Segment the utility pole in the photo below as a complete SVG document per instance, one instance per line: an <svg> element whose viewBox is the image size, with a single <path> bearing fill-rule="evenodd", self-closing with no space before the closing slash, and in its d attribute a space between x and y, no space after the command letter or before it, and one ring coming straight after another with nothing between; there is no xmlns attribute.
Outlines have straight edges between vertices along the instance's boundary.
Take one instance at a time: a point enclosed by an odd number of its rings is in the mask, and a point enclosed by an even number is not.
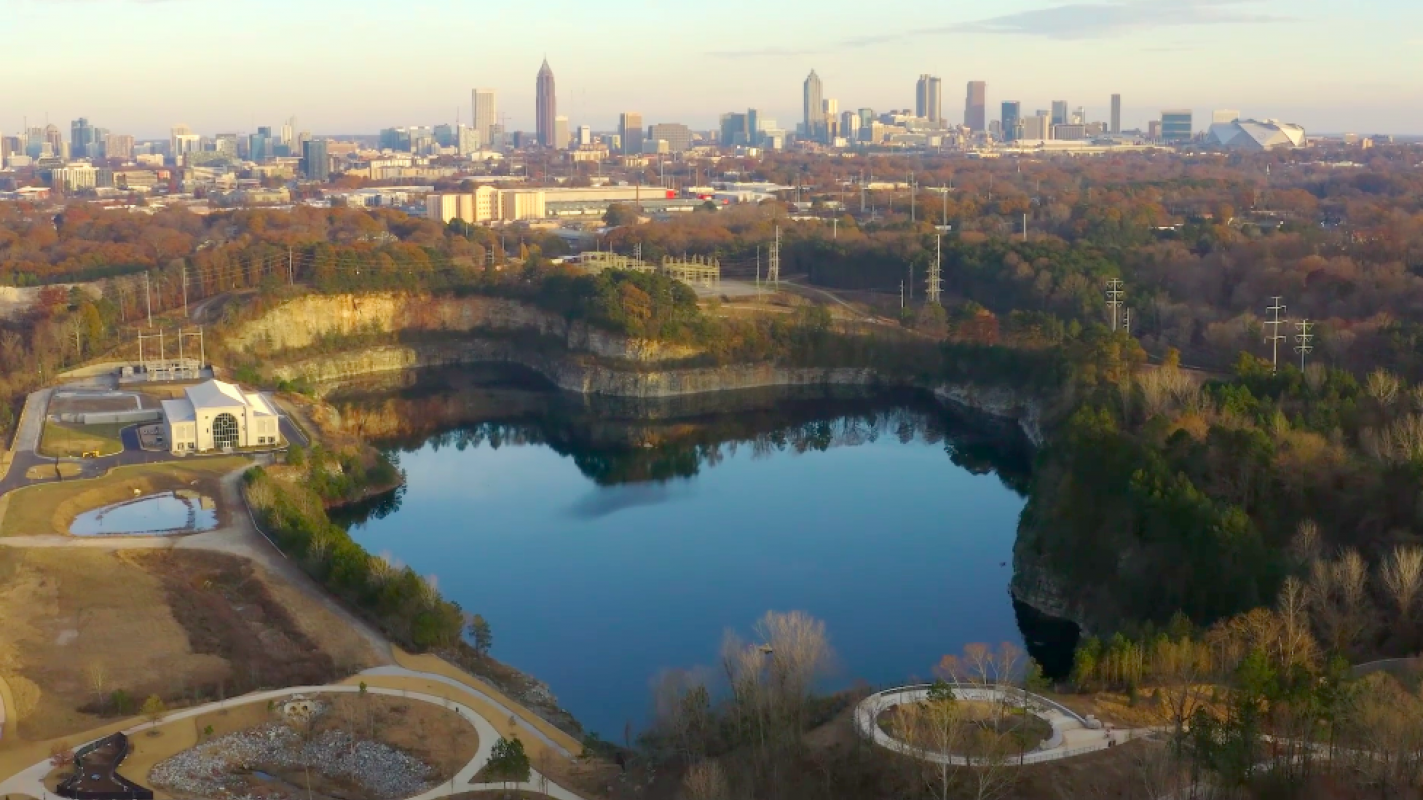
<svg viewBox="0 0 1423 800"><path fill-rule="evenodd" d="M181 269L181 278L183 299L184 319L187 319L189 313L188 309L187 288L187 283L186 264Z"/></svg>
<svg viewBox="0 0 1423 800"><path fill-rule="evenodd" d="M930 268L927 280L927 298L928 302L936 304L940 303L941 288L941 253L942 234L937 234L936 239L936 257Z"/></svg>
<svg viewBox="0 0 1423 800"><path fill-rule="evenodd" d="M1300 355L1300 368L1303 372L1306 366L1307 357L1313 350L1312 342L1314 335L1310 332L1314 324L1307 319L1305 319L1296 324L1300 332L1295 338L1298 344L1295 348L1296 352Z"/></svg>
<svg viewBox="0 0 1423 800"><path fill-rule="evenodd" d="M1129 336L1131 327L1131 308L1124 309L1124 322L1123 329Z"/></svg>
<svg viewBox="0 0 1423 800"><path fill-rule="evenodd" d="M912 262L908 264L908 274L907 287L909 300L912 301L913 293L912 295L913 279L913 266Z"/></svg>
<svg viewBox="0 0 1423 800"><path fill-rule="evenodd" d="M905 294L905 282L901 280L899 289L900 299L900 305L902 311L905 307L906 303Z"/></svg>
<svg viewBox="0 0 1423 800"><path fill-rule="evenodd" d="M832 216L832 240L838 240L838 218Z"/></svg>
<svg viewBox="0 0 1423 800"><path fill-rule="evenodd" d="M1285 321L1281 319L1281 314L1286 310L1286 306L1281 302L1282 297L1276 296L1272 298L1272 305L1266 308L1271 316L1263 324L1270 328L1270 333L1264 339L1272 344L1272 370L1278 372L1278 343L1288 337L1279 333L1279 326Z"/></svg>
<svg viewBox="0 0 1423 800"><path fill-rule="evenodd" d="M767 277L768 282L772 284L777 292L779 288L780 256L780 247L781 243L779 226L775 226L775 238L770 252Z"/></svg>
<svg viewBox="0 0 1423 800"><path fill-rule="evenodd" d="M293 254L292 248L289 245L288 250L288 268L289 286L294 285Z"/></svg>
<svg viewBox="0 0 1423 800"><path fill-rule="evenodd" d="M1028 224L1028 216L1025 211L1022 218L1022 241L1025 242L1027 241Z"/></svg>
<svg viewBox="0 0 1423 800"><path fill-rule="evenodd" d="M151 303L150 280L149 272L144 272L145 286L145 297L147 312L147 323L150 328L152 323L151 312L152 314Z"/></svg>
<svg viewBox="0 0 1423 800"><path fill-rule="evenodd" d="M761 298L761 283L760 279L761 265L761 249L759 244L757 248L756 269L756 282L755 282L758 304Z"/></svg>
<svg viewBox="0 0 1423 800"><path fill-rule="evenodd" d="M1117 330L1120 317L1118 312L1122 304L1122 297L1124 293L1122 290L1122 281L1118 279L1110 279L1108 282L1108 288L1106 293L1107 299L1107 304L1111 310L1111 326L1113 331Z"/></svg>
<svg viewBox="0 0 1423 800"><path fill-rule="evenodd" d="M911 224L917 223L916 210L915 186L913 174L912 171L909 175L909 181L908 181L911 203Z"/></svg>

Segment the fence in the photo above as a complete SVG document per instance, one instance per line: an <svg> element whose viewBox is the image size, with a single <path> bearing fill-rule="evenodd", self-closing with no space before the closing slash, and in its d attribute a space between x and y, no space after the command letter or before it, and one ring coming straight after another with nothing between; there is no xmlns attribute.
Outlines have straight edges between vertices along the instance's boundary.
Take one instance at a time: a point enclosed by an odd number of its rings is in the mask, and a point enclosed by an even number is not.
<svg viewBox="0 0 1423 800"><path fill-rule="evenodd" d="M128 737L122 733L116 733L95 741L78 749L74 757L75 772L56 787L56 794L76 800L153 800L154 794L151 790L129 781L117 773L117 769L129 753L130 747ZM105 748L112 749L112 753L98 755L96 764L86 764L86 759Z"/></svg>
<svg viewBox="0 0 1423 800"><path fill-rule="evenodd" d="M961 766L996 764L1031 764L1062 759L1107 749L1136 737L1133 731L1123 731L1114 736L1105 736L1101 741L1068 749L1060 748L1063 738L1059 725L1053 724L1053 735L1045 745L1050 748L990 760L966 756L924 751L892 737L878 727L877 717L891 707L922 701L932 687L926 683L877 692L861 701L854 714L858 732L880 746L932 762ZM1016 687L993 685L951 687L956 698L968 700L988 701L1007 700L1031 712L1035 709L1051 709L1086 728L1089 724L1084 717L1059 703Z"/></svg>

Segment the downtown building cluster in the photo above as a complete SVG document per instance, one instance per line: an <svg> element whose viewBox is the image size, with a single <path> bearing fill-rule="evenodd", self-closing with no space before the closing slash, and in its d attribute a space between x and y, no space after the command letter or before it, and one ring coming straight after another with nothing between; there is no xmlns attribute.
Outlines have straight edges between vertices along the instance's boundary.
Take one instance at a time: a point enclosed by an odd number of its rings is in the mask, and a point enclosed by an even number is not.
<svg viewBox="0 0 1423 800"><path fill-rule="evenodd" d="M68 141L59 126L24 127L18 135L0 135L0 198L35 197L50 193L114 198L142 193L201 197L210 205L283 205L308 192L302 186L344 177L401 186L346 192L340 200L349 204L404 203L417 208L439 180L472 179L482 187L453 200L439 197L423 202L425 213L445 221L493 222L531 219L553 212L595 214L599 203L665 204L668 211L689 208L681 199L635 188L630 199L610 191L560 197L556 171L567 177L596 163L599 176L607 165L640 183L648 168L730 152L755 157L760 150L797 149L809 152L872 150L921 150L972 156L1078 154L1167 146L1195 146L1251 150L1304 146L1304 130L1287 122L1243 119L1234 111L1215 111L1210 127L1198 132L1191 110L1161 110L1144 129L1124 129L1122 96L1112 94L1107 119L1089 120L1086 110L1059 99L1029 114L1019 100L1001 102L990 116L989 85L981 80L965 82L961 116L956 101L945 103L943 79L925 72L913 84L913 107L878 111L867 107L843 108L814 69L801 84L801 118L788 127L756 107L722 113L715 128L698 130L680 121L649 121L641 111L621 111L615 129L597 131L560 113L555 73L546 58L535 75L533 131L511 129L493 88L474 88L470 94L469 120L381 129L376 136L320 137L299 129L295 118L248 133L202 134L182 124L173 126L167 139L137 140L76 118L70 125ZM695 198L740 198L745 189L713 186L690 187ZM540 173L539 186L523 186L533 166ZM660 180L646 189L667 189ZM328 186L317 195L336 195Z"/></svg>

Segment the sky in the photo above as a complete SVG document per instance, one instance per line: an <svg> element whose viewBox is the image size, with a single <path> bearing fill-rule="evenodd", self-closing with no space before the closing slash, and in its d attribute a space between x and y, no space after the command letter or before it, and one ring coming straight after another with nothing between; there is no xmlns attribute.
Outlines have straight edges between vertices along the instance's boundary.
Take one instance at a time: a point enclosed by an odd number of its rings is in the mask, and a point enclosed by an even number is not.
<svg viewBox="0 0 1423 800"><path fill-rule="evenodd" d="M990 119L1003 101L1020 100L1026 114L1061 98L1105 120L1111 93L1122 93L1126 127L1143 126L1164 108L1193 108L1200 129L1214 108L1239 109L1244 117L1285 119L1317 132L1423 134L1423 4L1414 0L1023 0L799 0L771 4L760 0L631 0L504 2L441 0L0 0L6 52L0 62L0 132L47 119L65 129L79 115L115 132L157 139L181 122L204 134L246 132L296 116L299 128L316 134L373 133L384 127L470 120L471 88L494 87L509 130L532 130L535 75L545 55L556 75L559 113L601 131L614 129L619 111L640 111L646 123L677 122L710 129L722 112L754 107L790 130L801 118L801 82L813 67L841 108L912 109L917 75L930 72L943 78L946 117L961 122L965 82L987 80Z"/></svg>

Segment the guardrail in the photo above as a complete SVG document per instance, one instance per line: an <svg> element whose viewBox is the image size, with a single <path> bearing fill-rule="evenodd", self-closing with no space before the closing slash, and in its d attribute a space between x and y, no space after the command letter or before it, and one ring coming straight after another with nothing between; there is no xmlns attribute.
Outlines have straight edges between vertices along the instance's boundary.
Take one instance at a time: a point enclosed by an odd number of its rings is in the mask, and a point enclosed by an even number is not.
<svg viewBox="0 0 1423 800"><path fill-rule="evenodd" d="M1060 747L1063 737L1058 725L1053 724L1053 735L1046 744L1047 749L1040 749L1013 756L991 759L925 751L893 737L878 727L877 718L888 708L908 702L917 702L933 687L927 683L881 690L865 698L855 709L856 731L878 745L925 760L957 766L1009 764L1025 765L1067 758L1107 749L1138 737L1139 732L1121 731L1113 735L1104 734L1102 741L1066 749ZM951 687L956 697L969 700L1008 700L1031 714L1035 709L1055 711L1086 728L1088 722L1083 716L1059 703L1017 687L987 684ZM897 700L891 704L885 700L897 696Z"/></svg>

